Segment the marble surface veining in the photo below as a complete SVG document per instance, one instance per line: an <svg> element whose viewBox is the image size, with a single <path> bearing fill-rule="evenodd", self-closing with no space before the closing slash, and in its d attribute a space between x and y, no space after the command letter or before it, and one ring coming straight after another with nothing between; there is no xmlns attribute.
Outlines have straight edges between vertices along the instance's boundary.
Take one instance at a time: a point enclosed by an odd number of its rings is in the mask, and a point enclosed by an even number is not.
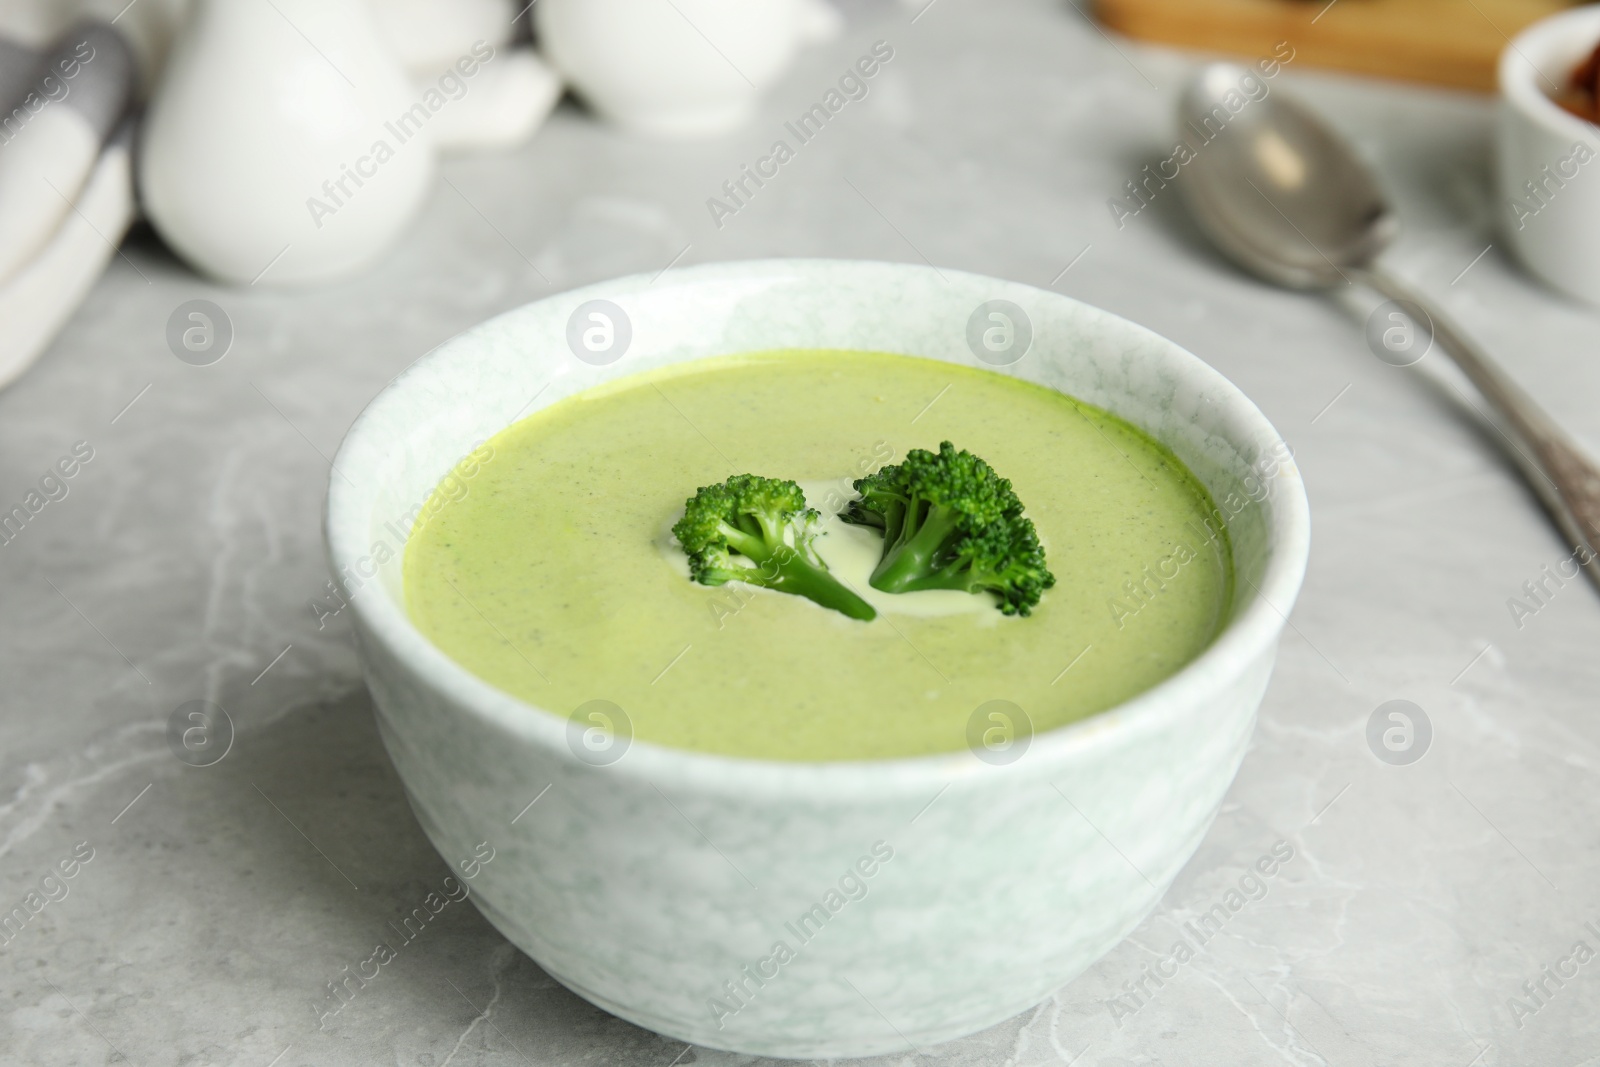
<svg viewBox="0 0 1600 1067"><path fill-rule="evenodd" d="M1599 728L1594 717L1600 606L1589 586L1549 576L1567 555L1441 359L1398 370L1368 353L1360 325L1377 298L1324 299L1272 290L1222 264L1183 218L1170 185L1119 229L1106 201L1170 150L1170 109L1192 59L1102 36L1069 6L1041 0L941 0L924 11L863 5L841 40L808 53L749 129L719 141L669 145L625 138L570 108L519 152L451 161L413 233L364 278L304 293L221 289L196 278L147 234L135 236L38 366L0 397L0 511L19 503L81 441L93 454L0 552L0 916L20 906L28 919L0 943L0 1063L37 1065L672 1064L749 1061L669 1041L608 1016L555 984L464 903L449 903L334 1017L318 1026L330 983L357 967L450 872L417 827L376 734L345 619L312 609L325 587L318 517L332 449L358 410L398 370L462 328L532 298L612 275L719 259L811 254L935 263L1048 286L1150 325L1208 360L1252 396L1294 447L1313 502L1314 554L1249 755L1212 831L1154 914L1121 946L1034 1011L972 1037L882 1063L1155 1065L1195 1063L1567 1067L1600 1062ZM1488 99L1304 72L1292 65L1273 83L1308 98L1378 166L1407 226L1391 262L1455 313L1581 440L1600 445L1598 315L1548 294L1507 261L1494 231ZM852 104L719 228L705 204L878 38L896 49L865 100ZM174 359L164 336L172 310L195 297L216 301L236 331L228 356L202 368ZM236 729L228 754L209 768L183 765L167 745L168 719L192 699L225 707ZM1415 702L1432 722L1428 752L1409 766L1380 762L1366 741L1371 713L1394 698ZM1227 920L1203 940L1190 925L1221 904ZM1293 856L1250 878L1275 847Z"/></svg>

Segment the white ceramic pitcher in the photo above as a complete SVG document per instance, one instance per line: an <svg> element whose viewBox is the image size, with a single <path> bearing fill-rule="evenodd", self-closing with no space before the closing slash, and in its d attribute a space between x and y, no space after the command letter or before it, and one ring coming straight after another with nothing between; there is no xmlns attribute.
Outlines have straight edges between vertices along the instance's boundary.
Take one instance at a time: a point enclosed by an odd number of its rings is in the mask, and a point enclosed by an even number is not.
<svg viewBox="0 0 1600 1067"><path fill-rule="evenodd" d="M203 272L235 283L300 284L330 279L354 272L388 246L416 213L431 182L435 152L427 126L439 107L418 95L377 33L363 0L198 0L176 43L148 114L139 173L145 207L156 228L175 250Z"/></svg>

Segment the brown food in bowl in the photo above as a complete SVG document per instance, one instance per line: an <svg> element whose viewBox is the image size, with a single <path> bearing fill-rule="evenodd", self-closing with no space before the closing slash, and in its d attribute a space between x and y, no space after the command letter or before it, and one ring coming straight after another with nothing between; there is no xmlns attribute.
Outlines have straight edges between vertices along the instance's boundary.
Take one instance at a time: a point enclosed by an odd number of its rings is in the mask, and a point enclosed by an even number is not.
<svg viewBox="0 0 1600 1067"><path fill-rule="evenodd" d="M1600 44L1575 68L1570 77L1568 85L1555 98L1557 103L1572 114L1591 122L1600 123Z"/></svg>

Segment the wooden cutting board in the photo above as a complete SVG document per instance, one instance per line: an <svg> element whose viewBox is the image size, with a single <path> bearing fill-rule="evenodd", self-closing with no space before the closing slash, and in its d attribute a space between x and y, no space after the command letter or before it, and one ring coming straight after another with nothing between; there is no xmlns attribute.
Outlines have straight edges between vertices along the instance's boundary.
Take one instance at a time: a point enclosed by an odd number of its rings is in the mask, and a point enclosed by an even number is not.
<svg viewBox="0 0 1600 1067"><path fill-rule="evenodd" d="M1511 37L1533 21L1575 5L1569 0L1335 0L1330 6L1326 0L1096 0L1097 17L1107 27L1134 38L1246 57L1269 56L1278 42L1287 41L1296 50L1292 66L1313 66L1477 90L1494 90L1496 59Z"/></svg>

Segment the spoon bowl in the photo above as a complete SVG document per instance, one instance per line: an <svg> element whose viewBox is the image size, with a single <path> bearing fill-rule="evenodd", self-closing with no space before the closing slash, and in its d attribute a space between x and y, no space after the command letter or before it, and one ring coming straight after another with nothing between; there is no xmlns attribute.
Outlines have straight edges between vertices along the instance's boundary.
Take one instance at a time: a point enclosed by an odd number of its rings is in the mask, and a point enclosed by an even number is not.
<svg viewBox="0 0 1600 1067"><path fill-rule="evenodd" d="M1348 283L1348 270L1366 266L1393 238L1399 228L1374 175L1341 138L1308 109L1281 94L1247 97L1239 89L1251 76L1243 67L1222 63L1206 66L1187 88L1180 102L1180 125L1204 139L1179 186L1192 216L1211 240L1247 269L1274 283L1300 289L1324 289Z"/></svg>

